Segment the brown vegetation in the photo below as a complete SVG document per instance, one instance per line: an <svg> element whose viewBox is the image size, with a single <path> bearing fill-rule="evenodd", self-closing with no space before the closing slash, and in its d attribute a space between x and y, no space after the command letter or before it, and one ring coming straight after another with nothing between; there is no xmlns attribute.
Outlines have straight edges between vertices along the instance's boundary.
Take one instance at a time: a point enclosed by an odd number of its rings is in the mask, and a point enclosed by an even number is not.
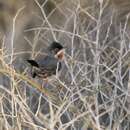
<svg viewBox="0 0 130 130"><path fill-rule="evenodd" d="M130 62L130 0L4 0L6 1L0 0L0 81L0 130L91 130L129 130L130 122L129 118L130 108L130 71L129 73ZM37 58L37 57L46 55L46 47L54 40L61 42L66 48L66 53L62 71L46 86L41 87L44 82L40 79L32 79L30 73L30 68L26 61L28 58Z"/></svg>

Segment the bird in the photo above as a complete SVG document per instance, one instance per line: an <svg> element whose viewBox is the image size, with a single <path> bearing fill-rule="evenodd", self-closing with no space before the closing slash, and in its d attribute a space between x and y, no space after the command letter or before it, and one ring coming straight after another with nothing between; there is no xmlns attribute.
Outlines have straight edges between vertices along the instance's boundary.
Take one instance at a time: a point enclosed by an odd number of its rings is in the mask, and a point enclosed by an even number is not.
<svg viewBox="0 0 130 130"><path fill-rule="evenodd" d="M45 80L49 77L53 76L51 75L56 75L56 73L60 71L62 67L62 63L64 56L64 48L59 42L53 41L55 42L52 42L50 46L46 49L48 49L48 55L43 58L41 58L38 60L28 59L27 61L32 67L33 68L32 75L33 78L37 77L42 78Z"/></svg>

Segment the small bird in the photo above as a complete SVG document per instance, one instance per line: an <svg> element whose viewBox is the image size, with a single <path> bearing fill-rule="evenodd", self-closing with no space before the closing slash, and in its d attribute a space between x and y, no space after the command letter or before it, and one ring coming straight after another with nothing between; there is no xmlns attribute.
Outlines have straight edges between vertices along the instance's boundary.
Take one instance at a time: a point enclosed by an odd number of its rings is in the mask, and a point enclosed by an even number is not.
<svg viewBox="0 0 130 130"><path fill-rule="evenodd" d="M33 67L32 77L35 78L36 76L42 78L46 80L49 77L53 75L56 75L56 72L60 71L62 67L62 61L64 57L64 47L59 43L54 41L48 48L49 54L43 58L40 59L36 61L37 60L34 60L30 59L26 61Z"/></svg>

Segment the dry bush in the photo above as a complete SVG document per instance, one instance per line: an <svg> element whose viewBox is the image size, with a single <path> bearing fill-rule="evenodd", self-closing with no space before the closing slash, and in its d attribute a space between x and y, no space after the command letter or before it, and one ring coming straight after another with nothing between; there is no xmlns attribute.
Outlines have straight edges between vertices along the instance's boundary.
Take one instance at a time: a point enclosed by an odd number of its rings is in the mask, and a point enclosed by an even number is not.
<svg viewBox="0 0 130 130"><path fill-rule="evenodd" d="M28 4L27 3L22 5L16 10L8 27L8 33L2 33L0 53L0 130L129 130L130 124L130 82L130 74L129 70L130 62L130 41L129 37L130 33L129 28L129 22L130 16L128 11L122 16L124 17L120 19L123 13L119 13L115 10L118 10L118 5L114 5L117 1L101 0L86 0L88 1L80 0L47 0L39 1L37 0L31 1L32 3L31 9L33 12L27 10ZM30 73L30 66L27 64L26 59L31 58L43 57L46 52L46 48L54 39L62 43L66 48L66 52L62 70L58 75L54 76L54 79L44 86L44 82L40 79L32 79Z"/></svg>

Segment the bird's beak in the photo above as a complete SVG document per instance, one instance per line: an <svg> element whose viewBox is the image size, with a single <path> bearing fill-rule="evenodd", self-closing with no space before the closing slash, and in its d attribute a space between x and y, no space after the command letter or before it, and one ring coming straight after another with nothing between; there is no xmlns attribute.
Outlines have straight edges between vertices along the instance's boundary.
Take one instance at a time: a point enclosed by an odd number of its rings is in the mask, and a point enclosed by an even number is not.
<svg viewBox="0 0 130 130"><path fill-rule="evenodd" d="M63 60L64 59L65 49L63 49L59 51L58 52L55 56L55 58L60 59L58 60Z"/></svg>

